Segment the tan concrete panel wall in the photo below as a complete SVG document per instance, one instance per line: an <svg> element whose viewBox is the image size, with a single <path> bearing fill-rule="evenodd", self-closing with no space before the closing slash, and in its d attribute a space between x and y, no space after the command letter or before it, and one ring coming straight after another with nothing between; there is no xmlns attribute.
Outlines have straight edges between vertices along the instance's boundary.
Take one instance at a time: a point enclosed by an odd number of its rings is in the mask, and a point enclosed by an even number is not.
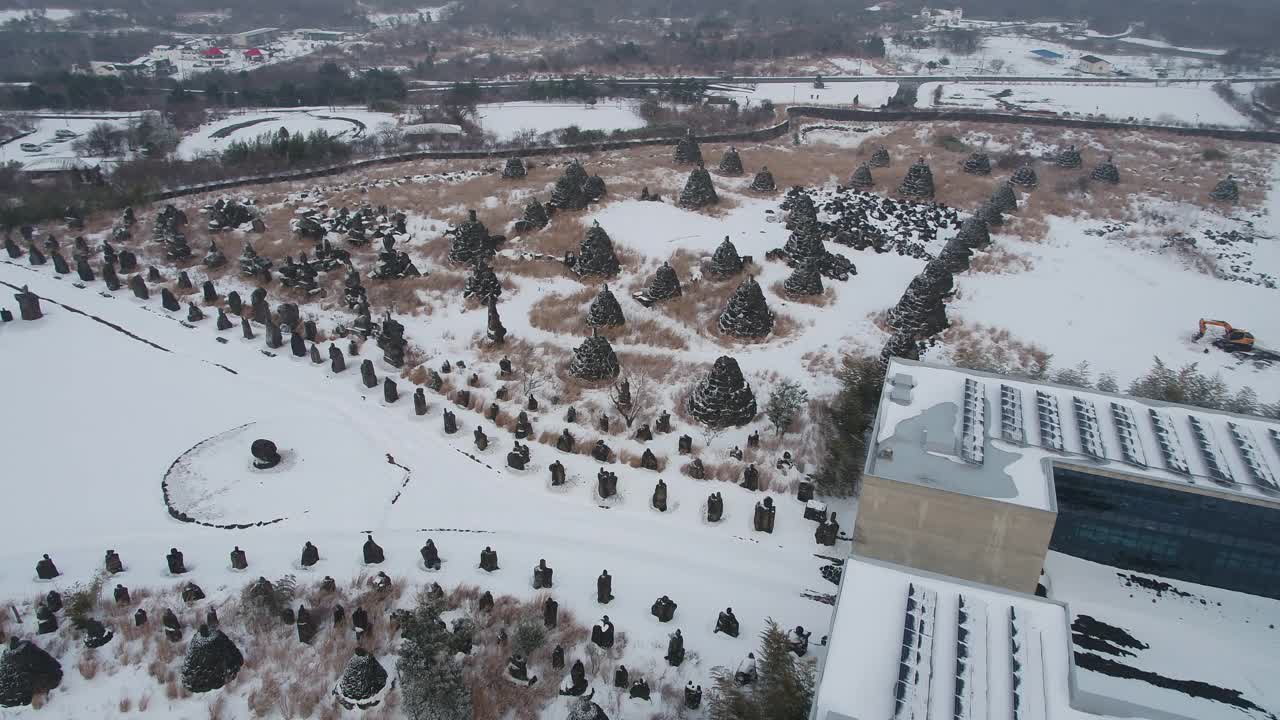
<svg viewBox="0 0 1280 720"><path fill-rule="evenodd" d="M1034 593L1057 516L1052 512L863 475L855 527L854 552L877 559L1027 593Z"/></svg>

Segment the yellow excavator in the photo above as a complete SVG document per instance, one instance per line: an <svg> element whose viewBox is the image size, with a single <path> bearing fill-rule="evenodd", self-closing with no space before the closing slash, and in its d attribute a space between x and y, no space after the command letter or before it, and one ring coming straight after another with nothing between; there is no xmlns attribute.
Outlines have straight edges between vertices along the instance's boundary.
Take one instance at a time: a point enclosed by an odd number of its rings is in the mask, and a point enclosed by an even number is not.
<svg viewBox="0 0 1280 720"><path fill-rule="evenodd" d="M1235 328L1227 322L1221 320L1205 319L1201 318L1199 322L1199 330L1192 340L1198 341L1205 337L1208 327L1219 327L1222 331L1222 336L1213 340L1214 345L1228 352L1252 352L1255 348L1255 339L1252 333L1242 329Z"/></svg>

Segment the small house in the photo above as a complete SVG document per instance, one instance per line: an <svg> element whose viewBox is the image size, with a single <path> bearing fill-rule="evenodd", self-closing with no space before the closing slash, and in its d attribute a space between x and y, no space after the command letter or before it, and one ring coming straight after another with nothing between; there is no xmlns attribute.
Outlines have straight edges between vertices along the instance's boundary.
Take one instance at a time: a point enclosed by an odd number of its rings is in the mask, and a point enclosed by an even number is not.
<svg viewBox="0 0 1280 720"><path fill-rule="evenodd" d="M244 51L244 59L253 63L261 63L265 61L266 57L262 50L255 47Z"/></svg>
<svg viewBox="0 0 1280 720"><path fill-rule="evenodd" d="M1109 75L1114 74L1115 70L1111 62L1099 57L1092 55L1084 55L1076 62L1075 69L1081 72L1098 75Z"/></svg>

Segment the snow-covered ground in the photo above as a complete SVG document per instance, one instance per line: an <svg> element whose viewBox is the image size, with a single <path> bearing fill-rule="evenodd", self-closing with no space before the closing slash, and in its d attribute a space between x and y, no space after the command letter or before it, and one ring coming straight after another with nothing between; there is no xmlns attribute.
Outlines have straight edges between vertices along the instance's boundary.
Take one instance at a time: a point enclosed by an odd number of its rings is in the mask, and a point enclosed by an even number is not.
<svg viewBox="0 0 1280 720"><path fill-rule="evenodd" d="M529 101L525 102L490 103L477 105L477 121L486 133L491 133L499 140L510 140L527 133L539 134L574 126L584 130L600 130L605 131L637 129L644 126L645 122L638 114L637 103L630 101L601 101L594 104L548 101Z"/></svg>
<svg viewBox="0 0 1280 720"><path fill-rule="evenodd" d="M453 7L455 3L449 3L444 5L429 7L422 7L407 11L386 13L371 13L367 15L370 22L379 27L392 27L397 25L414 24L421 22L438 22L445 18Z"/></svg>
<svg viewBox="0 0 1280 720"><path fill-rule="evenodd" d="M275 135L283 127L291 134L323 130L347 140L363 137L375 136L381 128L395 124L394 114L369 111L361 108L317 108L293 108L246 112L206 123L188 134L180 141L177 151L178 157L186 159L219 154L233 141L248 141L265 134Z"/></svg>
<svg viewBox="0 0 1280 720"><path fill-rule="evenodd" d="M894 82L870 81L866 82L826 82L824 88L814 88L812 83L762 83L746 86L732 86L718 85L709 94L736 98L742 104L758 104L765 99L779 105L803 104L848 106L856 103L858 107L881 108L897 91L898 84Z"/></svg>
<svg viewBox="0 0 1280 720"><path fill-rule="evenodd" d="M33 114L26 117L35 127L34 133L0 146L0 166L15 161L27 170L55 170L72 165L89 166L118 161L120 156L110 158L79 156L73 148L74 142L100 123L106 123L117 129L126 129L139 114L133 113L74 113L52 115ZM23 150L21 145L37 145L40 149L34 152ZM57 138L59 130L74 133L74 137Z"/></svg>
<svg viewBox="0 0 1280 720"><path fill-rule="evenodd" d="M1128 36L1119 39L1121 42L1149 47L1175 50L1181 52L1213 56L1218 56L1225 55L1228 51L1223 49L1203 48L1197 48L1176 46L1164 41L1153 39Z"/></svg>
<svg viewBox="0 0 1280 720"><path fill-rule="evenodd" d="M990 109L1015 109L1025 111L1098 116L1114 120L1130 120L1238 127L1249 127L1253 122L1224 101L1207 85L1188 86L1124 85L1082 85L1060 84L1042 85L1012 84L924 83L919 90L917 107L934 107L934 89L940 85L943 89L938 107L960 107Z"/></svg>
<svg viewBox="0 0 1280 720"><path fill-rule="evenodd" d="M49 21L58 22L69 19L79 11L65 8L35 8L27 9L19 8L17 9L0 9L0 25L15 20L21 20L29 18L42 16Z"/></svg>

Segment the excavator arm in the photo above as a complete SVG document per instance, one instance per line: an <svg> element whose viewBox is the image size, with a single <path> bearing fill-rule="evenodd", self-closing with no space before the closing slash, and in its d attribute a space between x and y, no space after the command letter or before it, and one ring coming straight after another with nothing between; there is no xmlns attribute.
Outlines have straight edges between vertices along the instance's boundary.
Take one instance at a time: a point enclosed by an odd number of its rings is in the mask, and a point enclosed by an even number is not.
<svg viewBox="0 0 1280 720"><path fill-rule="evenodd" d="M1225 349L1240 350L1247 350L1253 348L1255 340L1253 335L1247 331L1235 328L1225 321L1201 318L1199 322L1199 330L1194 338L1195 342L1202 339L1210 326L1221 328L1223 332L1223 337L1214 343L1222 345Z"/></svg>

